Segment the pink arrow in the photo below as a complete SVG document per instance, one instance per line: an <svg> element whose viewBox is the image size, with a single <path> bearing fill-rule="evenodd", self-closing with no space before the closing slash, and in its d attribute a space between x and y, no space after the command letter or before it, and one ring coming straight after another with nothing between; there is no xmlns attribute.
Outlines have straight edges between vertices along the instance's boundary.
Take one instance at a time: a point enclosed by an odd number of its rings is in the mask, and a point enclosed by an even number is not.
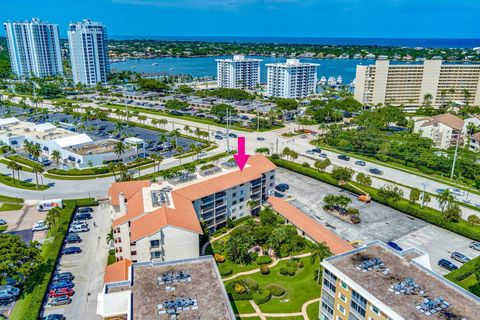
<svg viewBox="0 0 480 320"><path fill-rule="evenodd" d="M241 136L239 136L237 141L238 145L237 152L238 153L233 156L237 164L240 169L242 172L244 168L250 156L251 155L245 154L245 137Z"/></svg>

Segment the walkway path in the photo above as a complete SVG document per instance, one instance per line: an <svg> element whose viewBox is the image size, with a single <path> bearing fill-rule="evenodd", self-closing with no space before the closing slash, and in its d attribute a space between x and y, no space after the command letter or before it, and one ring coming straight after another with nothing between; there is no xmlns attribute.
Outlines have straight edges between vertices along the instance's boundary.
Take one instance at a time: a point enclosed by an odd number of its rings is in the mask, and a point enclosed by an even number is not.
<svg viewBox="0 0 480 320"><path fill-rule="evenodd" d="M306 257L311 255L310 251L309 253L306 253L298 255L286 257L284 258L276 259L272 264L268 265L270 269L271 268L275 266L281 261L288 260L294 258L299 258ZM258 267L257 269L249 270L250 271L240 272L235 274L227 278L224 278L223 281L228 281L244 275L253 274L259 272L259 271Z"/></svg>
<svg viewBox="0 0 480 320"><path fill-rule="evenodd" d="M307 309L309 305L320 301L320 298L316 298L305 302L302 306L301 312L285 313L263 313L259 307L254 300L248 300L255 311L255 313L241 314L236 314L237 317L243 318L258 317L263 320L267 320L267 317L279 318L280 317L290 317L301 316L305 320L316 320L314 319L309 319L308 316Z"/></svg>

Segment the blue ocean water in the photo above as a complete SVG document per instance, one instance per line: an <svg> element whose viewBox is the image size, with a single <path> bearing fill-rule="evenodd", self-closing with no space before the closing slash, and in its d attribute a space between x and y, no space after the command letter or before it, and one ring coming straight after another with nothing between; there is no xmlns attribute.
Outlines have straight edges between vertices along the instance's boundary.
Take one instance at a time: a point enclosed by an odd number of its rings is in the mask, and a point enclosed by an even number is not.
<svg viewBox="0 0 480 320"><path fill-rule="evenodd" d="M134 71L144 73L185 74L189 74L195 77L216 77L216 64L215 59L222 58L231 58L231 56L225 56L223 57L201 57L189 58L169 57L149 59L132 59L122 62L114 62L110 64L113 69ZM347 60L329 59L300 58L301 62L308 62L320 64L318 68L318 76L319 80L324 75L327 79L331 76L337 77L341 75L344 83L349 83L355 78L356 66L360 64L373 64L374 60L366 60L346 59ZM285 62L285 58L251 56L255 58L262 59L260 74L261 78L261 82L266 82L267 68L264 64L279 62Z"/></svg>
<svg viewBox="0 0 480 320"><path fill-rule="evenodd" d="M111 39L123 40L134 39L146 39L176 41L196 41L219 42L257 43L302 44L327 45L368 45L385 46L408 47L448 48L471 48L480 46L480 39L422 39L400 38L334 38L324 37L320 38L308 37L224 37L202 36L110 36Z"/></svg>

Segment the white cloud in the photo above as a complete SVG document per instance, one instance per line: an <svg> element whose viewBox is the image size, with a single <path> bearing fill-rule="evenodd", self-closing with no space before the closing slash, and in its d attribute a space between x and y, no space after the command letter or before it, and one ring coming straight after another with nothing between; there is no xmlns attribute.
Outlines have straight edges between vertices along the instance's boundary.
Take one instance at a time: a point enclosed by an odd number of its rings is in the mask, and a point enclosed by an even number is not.
<svg viewBox="0 0 480 320"><path fill-rule="evenodd" d="M247 5L255 3L277 4L286 3L304 3L309 1L307 0L302 1L300 0L112 0L113 2L125 4L144 6L167 7L183 8L194 9L217 9L221 10L230 9L235 9Z"/></svg>

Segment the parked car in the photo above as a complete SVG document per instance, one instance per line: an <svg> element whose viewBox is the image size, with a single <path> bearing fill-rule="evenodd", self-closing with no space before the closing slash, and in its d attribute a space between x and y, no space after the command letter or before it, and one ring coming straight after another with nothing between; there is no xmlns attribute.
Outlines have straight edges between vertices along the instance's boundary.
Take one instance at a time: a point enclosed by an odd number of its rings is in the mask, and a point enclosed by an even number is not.
<svg viewBox="0 0 480 320"><path fill-rule="evenodd" d="M475 250L480 251L480 242L473 242L468 246L471 248Z"/></svg>
<svg viewBox="0 0 480 320"><path fill-rule="evenodd" d="M265 141L265 138L261 137L257 137L257 140L260 141Z"/></svg>
<svg viewBox="0 0 480 320"><path fill-rule="evenodd" d="M398 251L403 251L403 250L399 245L394 242L391 241L387 243L387 245Z"/></svg>
<svg viewBox="0 0 480 320"><path fill-rule="evenodd" d="M365 166L366 164L366 162L361 160L357 160L356 162L355 160L355 164L361 166Z"/></svg>
<svg viewBox="0 0 480 320"><path fill-rule="evenodd" d="M369 172L373 174L379 175L383 175L383 171L380 170L376 168L372 168L368 170L370 171Z"/></svg>
<svg viewBox="0 0 480 320"><path fill-rule="evenodd" d="M49 297L50 298L54 297L53 298L61 296L72 296L74 292L72 288L58 288L60 289L55 289L50 291L48 295Z"/></svg>
<svg viewBox="0 0 480 320"><path fill-rule="evenodd" d="M88 207L81 207L83 208L78 208L75 213L77 214L84 213L92 213L94 210L92 208Z"/></svg>
<svg viewBox="0 0 480 320"><path fill-rule="evenodd" d="M233 133L229 133L228 137L229 136L231 138L237 138L238 136L237 135Z"/></svg>
<svg viewBox="0 0 480 320"><path fill-rule="evenodd" d="M452 259L462 263L466 263L466 262L470 261L470 258L469 258L463 254L458 252L453 252L451 255L451 257Z"/></svg>
<svg viewBox="0 0 480 320"><path fill-rule="evenodd" d="M282 184L279 184L274 188L279 191L284 192L289 189L289 185L285 183L280 183Z"/></svg>
<svg viewBox="0 0 480 320"><path fill-rule="evenodd" d="M67 319L61 314L51 314L47 316L45 316L42 318L40 319L45 320L63 320Z"/></svg>
<svg viewBox="0 0 480 320"><path fill-rule="evenodd" d="M77 233L78 232L88 232L89 230L88 226L80 225L75 225L70 228L69 232Z"/></svg>
<svg viewBox="0 0 480 320"><path fill-rule="evenodd" d="M73 221L71 226L73 227L74 226L80 226L89 227L89 226L87 222L82 220L75 220Z"/></svg>
<svg viewBox="0 0 480 320"><path fill-rule="evenodd" d="M74 216L74 220L87 220L92 219L92 215L89 213L79 213Z"/></svg>
<svg viewBox="0 0 480 320"><path fill-rule="evenodd" d="M214 138L218 140L223 140L223 136L219 135L215 135Z"/></svg>
<svg viewBox="0 0 480 320"><path fill-rule="evenodd" d="M53 278L53 281L66 280L73 280L74 278L73 274L70 272L59 272L61 273L56 273Z"/></svg>
<svg viewBox="0 0 480 320"><path fill-rule="evenodd" d="M325 153L320 153L319 156L320 158L324 158L324 159L328 158L327 154Z"/></svg>
<svg viewBox="0 0 480 320"><path fill-rule="evenodd" d="M8 222L3 219L0 219L0 225L6 225L7 223Z"/></svg>
<svg viewBox="0 0 480 320"><path fill-rule="evenodd" d="M451 262L445 259L442 259L438 261L438 265L450 271L452 271L458 269L458 267Z"/></svg>
<svg viewBox="0 0 480 320"><path fill-rule="evenodd" d="M345 161L349 161L350 159L350 157L346 155L342 154L340 155L338 155L338 159L344 160Z"/></svg>
<svg viewBox="0 0 480 320"><path fill-rule="evenodd" d="M321 153L322 152L320 148L314 148L311 150L315 153Z"/></svg>
<svg viewBox="0 0 480 320"><path fill-rule="evenodd" d="M67 319L61 314L51 314L47 316L45 316L42 318L40 319L45 320L63 320Z"/></svg>
<svg viewBox="0 0 480 320"><path fill-rule="evenodd" d="M0 286L0 301L12 301L16 299L19 295L20 293L20 289L10 285L2 285L4 286Z"/></svg>
<svg viewBox="0 0 480 320"><path fill-rule="evenodd" d="M78 243L82 242L82 240L80 236L74 233L75 234L68 234L65 241L67 243Z"/></svg>
<svg viewBox="0 0 480 320"><path fill-rule="evenodd" d="M310 150L306 150L305 153L312 155L316 154L315 153L314 151L309 149Z"/></svg>
<svg viewBox="0 0 480 320"><path fill-rule="evenodd" d="M48 226L45 221L41 220L37 220L32 227L32 231L43 231L48 229Z"/></svg>
<svg viewBox="0 0 480 320"><path fill-rule="evenodd" d="M198 152L198 157L203 157L207 155L208 154L204 151L203 151L199 153Z"/></svg>
<svg viewBox="0 0 480 320"><path fill-rule="evenodd" d="M62 250L62 254L66 255L71 254L77 254L82 252L82 249L79 247L67 247Z"/></svg>
<svg viewBox="0 0 480 320"><path fill-rule="evenodd" d="M57 306L70 304L71 303L71 299L69 296L63 295L65 296L60 296L52 299L48 304L52 306Z"/></svg>
<svg viewBox="0 0 480 320"><path fill-rule="evenodd" d="M51 284L50 289L51 290L62 288L72 288L74 287L74 283L70 280L58 280L60 281L56 281Z"/></svg>

